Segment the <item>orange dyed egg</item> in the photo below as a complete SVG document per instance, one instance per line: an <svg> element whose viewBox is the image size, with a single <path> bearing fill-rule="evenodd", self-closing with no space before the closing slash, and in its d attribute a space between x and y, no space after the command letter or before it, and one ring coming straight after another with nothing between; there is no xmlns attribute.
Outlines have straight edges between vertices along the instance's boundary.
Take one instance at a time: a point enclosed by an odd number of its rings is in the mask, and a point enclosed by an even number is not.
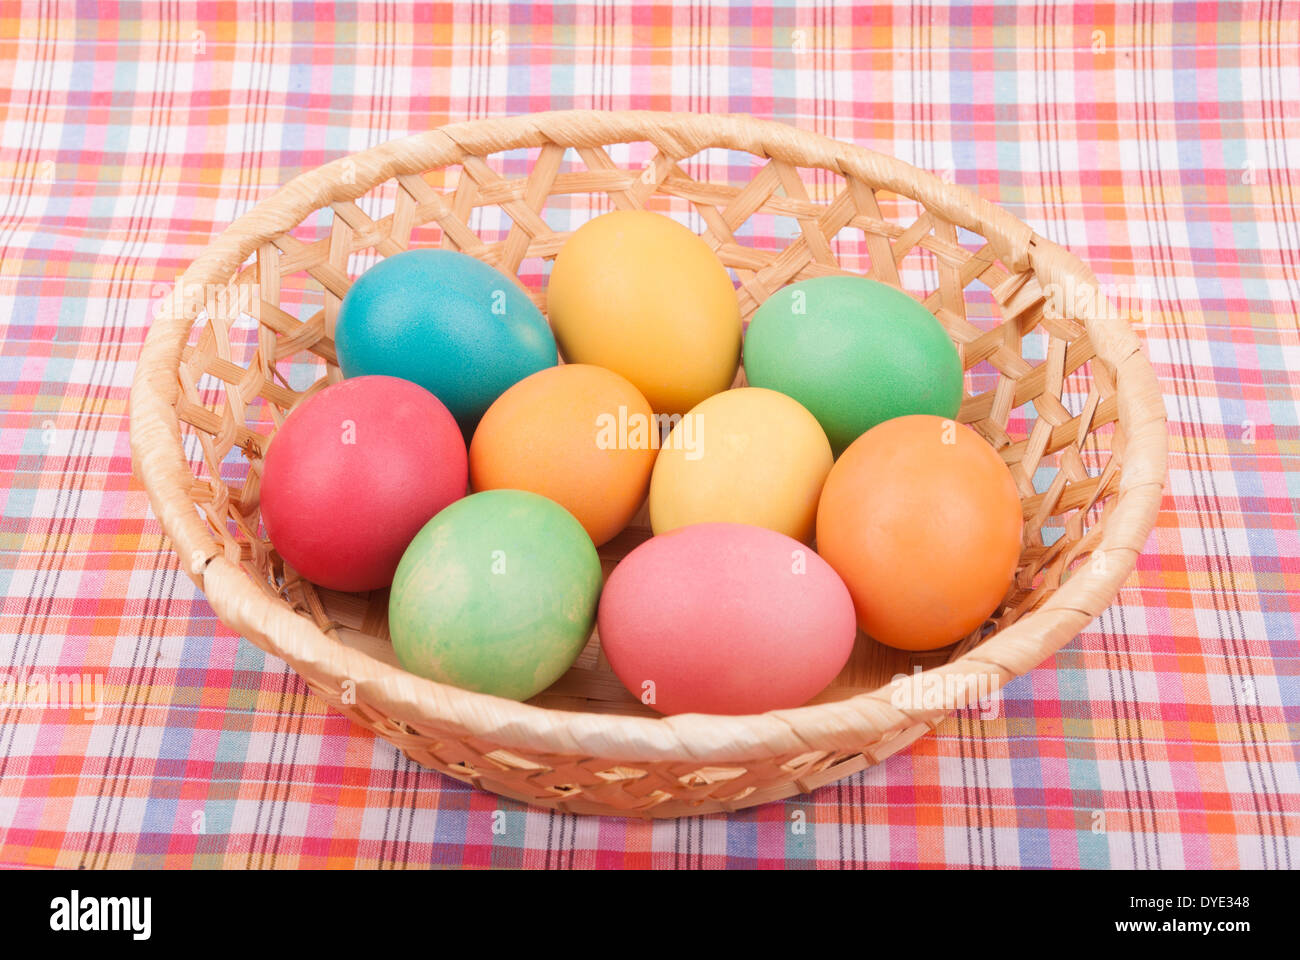
<svg viewBox="0 0 1300 960"><path fill-rule="evenodd" d="M554 500L574 515L598 547L614 537L626 526L645 499L658 446L654 416L644 396L626 378L601 367L582 364L567 364L539 371L510 387L489 408L475 430L469 452L470 482L475 491L507 488L533 492Z"/></svg>
<svg viewBox="0 0 1300 960"><path fill-rule="evenodd" d="M833 467L824 485L817 515L817 550L849 586L861 630L882 643L906 650L932 650L951 644L979 627L997 608L1011 584L1021 549L1022 511L1015 483L999 455L972 429L938 416L916 415L891 419L869 430L850 445Z"/></svg>

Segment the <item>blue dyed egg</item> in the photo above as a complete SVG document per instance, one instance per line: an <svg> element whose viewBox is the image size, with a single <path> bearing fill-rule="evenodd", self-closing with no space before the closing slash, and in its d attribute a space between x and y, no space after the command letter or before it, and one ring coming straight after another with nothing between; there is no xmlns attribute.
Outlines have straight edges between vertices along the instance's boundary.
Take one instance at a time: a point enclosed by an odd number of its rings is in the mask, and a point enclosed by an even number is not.
<svg viewBox="0 0 1300 960"><path fill-rule="evenodd" d="M345 378L376 374L399 377L419 384L440 399L468 435L494 400L513 384L542 369L557 365L557 345L542 314L515 281L484 262L458 252L439 249L410 250L383 259L357 279L341 303L335 335L340 367Z"/></svg>

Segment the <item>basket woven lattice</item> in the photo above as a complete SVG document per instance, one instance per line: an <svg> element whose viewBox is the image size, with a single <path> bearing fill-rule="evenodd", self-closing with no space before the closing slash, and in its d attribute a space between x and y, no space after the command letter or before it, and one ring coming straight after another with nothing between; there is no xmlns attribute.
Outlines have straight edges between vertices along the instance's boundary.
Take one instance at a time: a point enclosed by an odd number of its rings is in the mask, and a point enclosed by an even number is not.
<svg viewBox="0 0 1300 960"><path fill-rule="evenodd" d="M223 622L294 667L319 696L424 764L507 797L570 812L673 817L735 809L801 793L865 768L910 744L956 707L1034 667L1071 639L1114 599L1152 528L1163 488L1167 439L1164 410L1154 373L1129 325L1098 293L1094 276L1078 259L977 195L896 160L786 126L747 118L645 113L568 112L458 123L344 158L294 179L231 226L186 271L149 332L130 398L134 466L184 566ZM544 265L583 219L612 208L658 209L694 224L736 278L743 317L784 283L839 272L864 274L908 290L936 314L960 350L969 390L959 416L998 449L1020 488L1026 523L1022 561L1014 584L990 623L954 647L928 655L893 651L860 635L854 655L835 683L809 706L748 717L687 715L659 719L624 689L606 667L595 636L571 672L527 705L464 691L412 676L397 667L386 630L387 592L353 596L318 589L285 567L258 522L259 478L266 441L301 397L340 378L332 337L340 300L367 259L431 244L465 251L517 276L545 311ZM643 517L600 552L606 570L648 534ZM784 225L788 243L763 244ZM553 230L557 211L572 222Z"/></svg>

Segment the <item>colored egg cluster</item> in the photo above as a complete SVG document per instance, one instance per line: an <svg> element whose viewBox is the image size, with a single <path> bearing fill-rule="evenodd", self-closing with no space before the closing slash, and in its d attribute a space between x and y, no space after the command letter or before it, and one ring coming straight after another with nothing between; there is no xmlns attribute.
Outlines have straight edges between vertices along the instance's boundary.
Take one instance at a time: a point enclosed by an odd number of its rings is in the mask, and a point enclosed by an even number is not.
<svg viewBox="0 0 1300 960"><path fill-rule="evenodd" d="M544 291L546 316L519 282L473 257L447 250L410 250L384 259L357 279L339 306L335 340L343 378L293 407L268 447L260 472L260 515L286 573L344 593L388 589L388 627L397 661L412 674L480 693L524 701L548 689L574 665L597 627L601 652L630 695L660 713L746 714L797 707L816 697L841 674L862 637L905 650L937 650L979 630L1006 599L1021 553L1021 494L995 449L956 419L963 395L962 359L939 320L921 303L892 286L862 277L821 276L787 285L766 298L742 332L740 301L726 267L706 241L670 218L640 210L609 213L582 226L560 247ZM603 578L599 547L637 542L619 536L645 509L652 532Z"/></svg>

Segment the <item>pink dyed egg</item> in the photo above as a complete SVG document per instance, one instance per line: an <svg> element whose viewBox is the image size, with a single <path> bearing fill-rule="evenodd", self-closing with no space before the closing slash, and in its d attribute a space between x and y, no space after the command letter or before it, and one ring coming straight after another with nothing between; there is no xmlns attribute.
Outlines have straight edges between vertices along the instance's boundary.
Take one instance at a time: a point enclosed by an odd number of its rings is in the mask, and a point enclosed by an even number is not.
<svg viewBox="0 0 1300 960"><path fill-rule="evenodd" d="M681 527L654 537L631 552L610 575L600 600L598 624L602 647L615 674L634 695L661 713L747 714L800 706L827 686L847 662L857 633L854 606L847 587L825 561L804 544L778 532L745 524L708 523Z"/></svg>

